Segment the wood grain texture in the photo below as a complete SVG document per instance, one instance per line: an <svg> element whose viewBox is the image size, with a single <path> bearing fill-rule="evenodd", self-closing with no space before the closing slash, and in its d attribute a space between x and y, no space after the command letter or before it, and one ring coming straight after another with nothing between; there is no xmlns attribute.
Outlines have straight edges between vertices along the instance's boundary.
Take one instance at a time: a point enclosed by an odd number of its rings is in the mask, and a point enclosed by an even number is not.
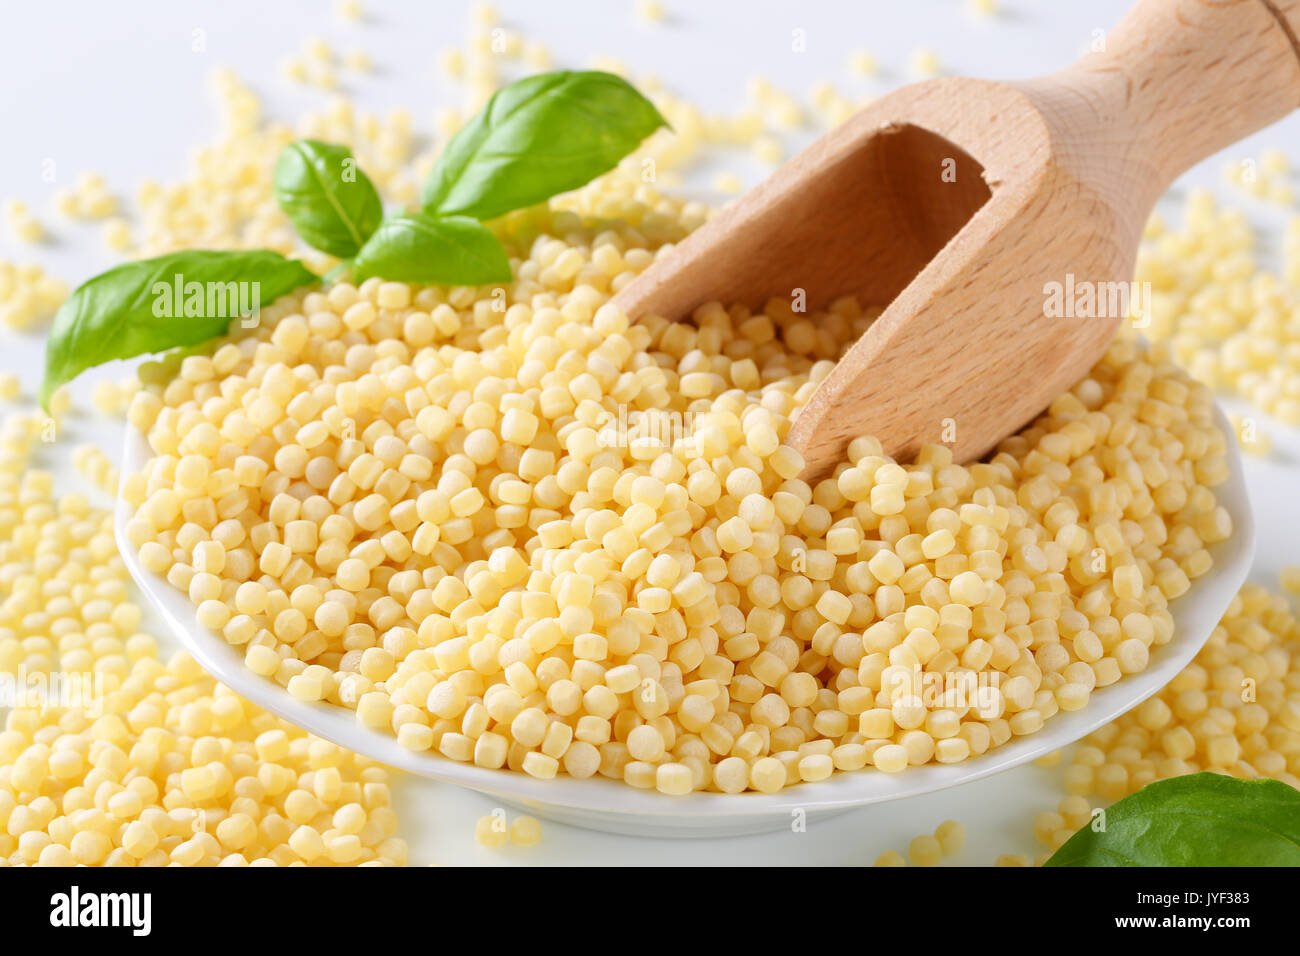
<svg viewBox="0 0 1300 956"><path fill-rule="evenodd" d="M614 299L630 314L682 319L707 301L751 304L804 289L811 309L849 292L887 309L845 355L795 419L788 441L805 455L808 478L822 477L840 463L849 440L875 434L894 457L907 460L924 444L949 438L958 461L980 458L1083 376L1103 354L1124 316L1082 317L1045 315L1047 283L1093 283L1096 289L1131 280L1140 233L1156 199L1189 166L1300 107L1300 56L1293 41L1300 23L1300 0L1141 0L1094 52L1063 72L1021 83L943 77L903 88L880 99L816 142L661 258Z"/></svg>

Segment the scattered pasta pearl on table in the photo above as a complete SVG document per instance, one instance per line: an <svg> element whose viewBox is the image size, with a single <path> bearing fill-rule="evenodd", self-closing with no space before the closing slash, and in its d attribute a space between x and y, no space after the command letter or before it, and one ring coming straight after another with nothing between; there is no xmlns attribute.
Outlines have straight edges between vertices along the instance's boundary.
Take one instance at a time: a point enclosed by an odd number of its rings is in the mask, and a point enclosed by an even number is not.
<svg viewBox="0 0 1300 956"><path fill-rule="evenodd" d="M55 496L52 475L29 464L38 433L36 417L19 413L4 418L0 498L8 516L0 575L6 598L0 605L0 667L8 674L58 673L68 691L56 701L20 702L6 714L0 745L0 862L16 865L302 865L406 862L406 846L396 835L387 770L260 711L208 677L182 652L163 660L151 635L139 631L142 611L128 598L126 573L114 544L111 514L75 494Z"/></svg>
<svg viewBox="0 0 1300 956"><path fill-rule="evenodd" d="M542 827L540 822L537 818L526 815L521 815L511 822L509 833L510 842L521 847L528 847L538 844L542 837Z"/></svg>

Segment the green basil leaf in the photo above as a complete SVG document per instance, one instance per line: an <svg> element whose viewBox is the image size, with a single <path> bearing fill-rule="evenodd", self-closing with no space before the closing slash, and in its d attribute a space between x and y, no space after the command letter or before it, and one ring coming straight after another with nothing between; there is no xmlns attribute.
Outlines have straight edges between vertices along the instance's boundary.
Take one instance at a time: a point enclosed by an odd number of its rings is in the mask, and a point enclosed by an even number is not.
<svg viewBox="0 0 1300 956"><path fill-rule="evenodd" d="M281 152L274 171L273 192L277 203L289 218L302 239L315 248L339 257L354 256L382 220L382 204L375 187L356 163L348 147L304 139L288 144Z"/></svg>
<svg viewBox="0 0 1300 956"><path fill-rule="evenodd" d="M75 290L56 313L46 345L46 370L40 393L41 405L48 410L48 399L55 389L90 368L108 361L198 344L225 333L233 318L252 313L294 289L319 280L299 262L267 250L235 251L189 250L120 265L85 282Z"/></svg>
<svg viewBox="0 0 1300 956"><path fill-rule="evenodd" d="M596 71L559 71L532 76L506 86L493 95L482 111L450 140L421 191L423 208L444 215L468 215L483 221L537 203L559 193L579 187L612 168L650 134L667 123L653 104L627 82L612 74Z"/></svg>
<svg viewBox="0 0 1300 956"><path fill-rule="evenodd" d="M375 276L396 281L474 286L495 282L508 282L513 276L505 248L493 233L474 219L466 217L441 217L426 213L390 217L382 223L357 256L353 264L353 280L358 283Z"/></svg>
<svg viewBox="0 0 1300 956"><path fill-rule="evenodd" d="M1300 866L1300 791L1273 779L1244 780L1203 772L1152 783L1105 810L1105 831L1093 831L1091 824L1085 825L1047 861L1046 866Z"/></svg>

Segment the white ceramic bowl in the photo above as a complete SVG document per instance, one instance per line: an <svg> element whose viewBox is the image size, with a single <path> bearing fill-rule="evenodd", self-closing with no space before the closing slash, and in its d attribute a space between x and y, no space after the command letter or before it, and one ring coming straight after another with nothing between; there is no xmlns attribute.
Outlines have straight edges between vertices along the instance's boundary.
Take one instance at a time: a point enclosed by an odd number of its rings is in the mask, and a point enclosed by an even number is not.
<svg viewBox="0 0 1300 956"><path fill-rule="evenodd" d="M1255 530L1235 440L1229 439L1230 478L1217 494L1235 524L1234 536L1212 548L1214 568L1171 606L1176 628L1173 641L1153 651L1148 669L1093 693L1085 709L1056 715L1038 733L1014 739L986 754L952 765L931 764L888 775L868 768L858 772L836 774L826 781L792 786L772 795L699 793L675 798L603 778L538 780L521 773L480 768L429 753L417 754L400 747L393 736L365 728L350 710L327 704L299 702L279 685L246 669L241 652L198 623L188 597L142 566L123 534L131 509L120 499L116 507L116 532L122 555L133 577L180 642L208 672L253 703L310 732L396 768L467 787L548 818L596 830L644 836L679 837L734 835L771 831L789 826L794 812L821 817L855 807L927 793L980 779L1026 762L1078 740L1157 692L1196 656L1245 579L1254 555ZM148 451L143 436L128 425L122 466L124 475L143 466ZM1220 411L1219 426L1231 437L1233 432Z"/></svg>

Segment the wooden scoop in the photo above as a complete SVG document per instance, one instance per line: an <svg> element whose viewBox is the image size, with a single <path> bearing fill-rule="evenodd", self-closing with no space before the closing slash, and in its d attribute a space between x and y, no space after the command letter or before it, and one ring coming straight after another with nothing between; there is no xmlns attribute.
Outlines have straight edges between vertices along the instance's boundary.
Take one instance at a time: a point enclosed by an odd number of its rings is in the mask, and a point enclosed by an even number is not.
<svg viewBox="0 0 1300 956"><path fill-rule="evenodd" d="M1141 230L1157 198L1186 168L1300 107L1300 0L1141 0L1091 54L1060 73L1017 83L944 77L904 87L878 100L797 155L765 181L672 249L614 299L629 314L681 319L705 302L758 304L804 291L809 310L847 294L888 308L842 358L797 417L788 439L807 459L806 477L824 477L842 460L849 440L875 434L889 455L909 460L924 443L945 442L960 462L978 458L1031 419L1099 360L1123 318Z"/></svg>

